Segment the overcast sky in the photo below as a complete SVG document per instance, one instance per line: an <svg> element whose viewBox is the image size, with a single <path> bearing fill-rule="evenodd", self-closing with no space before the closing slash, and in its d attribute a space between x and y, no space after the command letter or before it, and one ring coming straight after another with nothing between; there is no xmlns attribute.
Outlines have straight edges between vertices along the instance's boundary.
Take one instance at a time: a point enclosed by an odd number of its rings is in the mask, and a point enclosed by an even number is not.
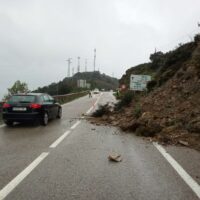
<svg viewBox="0 0 200 200"><path fill-rule="evenodd" d="M200 21L200 0L103 0L0 0L0 99L6 92L8 87L12 86L15 81L19 80L27 82L30 89L35 89L39 86L43 86L50 83L60 80L67 76L67 63L65 59L72 58L72 67L77 68L77 56L81 56L81 71L84 70L85 59L88 59L88 71L93 70L93 52L95 47L97 51L96 68L105 73L120 78L125 71L132 66L148 61L150 53L154 52L155 48L164 52L173 48L179 44L190 40L200 30L197 26L197 22Z"/></svg>

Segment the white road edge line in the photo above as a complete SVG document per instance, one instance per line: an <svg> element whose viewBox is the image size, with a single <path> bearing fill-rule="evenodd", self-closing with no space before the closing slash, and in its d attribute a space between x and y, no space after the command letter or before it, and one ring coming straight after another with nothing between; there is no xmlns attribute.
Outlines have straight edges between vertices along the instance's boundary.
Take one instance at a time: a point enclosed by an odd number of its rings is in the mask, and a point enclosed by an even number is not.
<svg viewBox="0 0 200 200"><path fill-rule="evenodd" d="M93 107L92 107L85 113L88 114L93 110Z"/></svg>
<svg viewBox="0 0 200 200"><path fill-rule="evenodd" d="M7 125L4 124L0 125L0 128L2 128L6 126Z"/></svg>
<svg viewBox="0 0 200 200"><path fill-rule="evenodd" d="M76 128L81 122L82 121L77 121L70 129L72 130Z"/></svg>
<svg viewBox="0 0 200 200"><path fill-rule="evenodd" d="M104 94L102 92L94 104L94 106L92 106L87 112L86 110L86 114L88 114L92 111L99 101L101 96Z"/></svg>
<svg viewBox="0 0 200 200"><path fill-rule="evenodd" d="M11 181L2 189L0 191L0 200L2 200L11 192L13 192L11 191L21 183L19 182L22 182L26 177L27 176L35 169L33 168L36 168L39 164L40 163L47 157L49 153L48 152L44 152L39 156L28 166L19 174Z"/></svg>
<svg viewBox="0 0 200 200"><path fill-rule="evenodd" d="M48 147L53 148L54 148L61 142L62 142L63 139L67 136L68 136L68 134L72 131L68 130L70 131L67 131L62 135L54 142Z"/></svg>
<svg viewBox="0 0 200 200"><path fill-rule="evenodd" d="M188 174L174 158L168 153L166 151L162 146L157 143L154 142L153 144L157 149L170 164L174 169L180 176L185 182L193 191L198 197L200 200L200 185Z"/></svg>

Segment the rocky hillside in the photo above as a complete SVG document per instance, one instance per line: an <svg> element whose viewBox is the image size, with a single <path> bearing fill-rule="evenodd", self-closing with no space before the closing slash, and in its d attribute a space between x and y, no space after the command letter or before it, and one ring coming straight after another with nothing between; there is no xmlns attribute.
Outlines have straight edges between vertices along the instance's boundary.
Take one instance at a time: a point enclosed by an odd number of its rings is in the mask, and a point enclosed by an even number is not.
<svg viewBox="0 0 200 200"><path fill-rule="evenodd" d="M124 107L120 110L103 117L103 121L109 123L120 126L124 130L132 131L138 135L152 137L152 139L166 144L170 143L175 144L179 144L193 147L200 150L200 35L197 35L193 42L181 45L176 49L165 54L161 52L150 55L151 62L146 64L140 65L135 68L129 69L120 81L121 84L126 83L131 73L141 74L149 74L153 75L153 79L148 86L149 91L148 94L136 94L133 98L132 102L126 107Z"/></svg>

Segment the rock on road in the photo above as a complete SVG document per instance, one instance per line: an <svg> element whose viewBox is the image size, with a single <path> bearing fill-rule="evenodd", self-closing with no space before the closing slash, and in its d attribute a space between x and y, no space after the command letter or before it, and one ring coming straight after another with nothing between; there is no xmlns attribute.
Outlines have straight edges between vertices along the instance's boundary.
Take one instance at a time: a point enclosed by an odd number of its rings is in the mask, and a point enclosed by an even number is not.
<svg viewBox="0 0 200 200"><path fill-rule="evenodd" d="M170 156L171 155L190 176L193 181L197 184L196 191L193 190L193 185L189 186L153 144L131 134L123 133L117 128L105 126L97 126L89 123L83 116L84 113L92 111L98 104L103 104L109 102L113 102L114 98L110 92L95 95L92 99L87 96L78 99L72 102L63 105L63 116L61 120L54 120L49 123L47 127L26 125L17 125L13 128L9 128L5 126L0 128L0 200L4 199L11 200L54 200L79 200L149 200L198 200L198 192L200 181L200 155L197 151L182 147L164 147ZM116 152L122 155L122 162L109 162L108 157L111 152Z"/></svg>

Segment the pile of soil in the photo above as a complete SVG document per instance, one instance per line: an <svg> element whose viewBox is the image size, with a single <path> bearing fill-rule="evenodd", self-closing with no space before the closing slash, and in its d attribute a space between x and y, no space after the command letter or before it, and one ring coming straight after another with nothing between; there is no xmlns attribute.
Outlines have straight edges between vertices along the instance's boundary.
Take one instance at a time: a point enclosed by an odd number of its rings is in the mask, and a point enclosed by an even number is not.
<svg viewBox="0 0 200 200"><path fill-rule="evenodd" d="M146 137L150 137L152 141L157 141L163 144L175 144L191 147L200 150L200 62L198 61L200 57L200 43L198 45L189 61L184 63L168 81L155 89L146 96L140 98L139 102L133 101L128 107L124 107L119 111L108 112L100 117L91 120L95 123L101 123L109 125L118 126L125 131L133 132L137 135ZM136 110L141 112L135 113Z"/></svg>

